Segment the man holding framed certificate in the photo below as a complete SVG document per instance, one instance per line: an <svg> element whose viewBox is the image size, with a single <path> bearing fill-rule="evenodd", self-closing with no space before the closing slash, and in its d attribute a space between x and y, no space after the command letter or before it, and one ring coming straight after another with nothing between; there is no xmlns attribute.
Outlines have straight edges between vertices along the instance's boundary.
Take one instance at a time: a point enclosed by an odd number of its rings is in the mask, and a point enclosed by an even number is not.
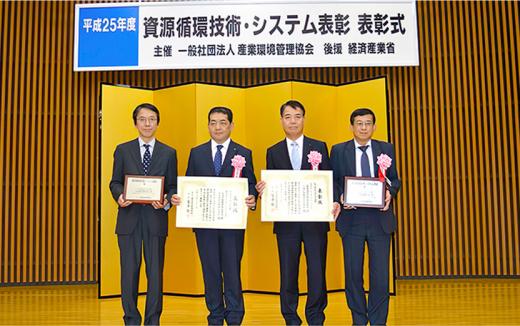
<svg viewBox="0 0 520 326"><path fill-rule="evenodd" d="M229 139L234 126L232 110L225 107L213 107L208 114L208 129L212 140L191 149L186 173L186 177L209 177L201 191L191 191L192 196L199 197L199 201L184 198L176 194L172 198L172 204L178 206L178 215L183 205L203 205L204 214L207 218L198 223L207 223L194 228L198 250L203 273L206 305L209 311L207 319L209 325L223 325L224 319L228 325L240 325L245 313L240 274L244 243L244 228L240 226L232 227L233 223L222 223L227 221L218 218L219 214L230 208L229 204L234 204L237 190L228 182L221 183L223 190L211 185L216 182L214 177L237 178L246 178L248 191L242 198L237 198L236 212L238 216L244 205L251 209L256 208L256 178L254 174L251 151ZM193 189L197 181L188 184ZM197 207L190 207L188 211L193 211ZM219 205L216 209L212 205Z"/></svg>
<svg viewBox="0 0 520 326"><path fill-rule="evenodd" d="M302 321L297 312L299 298L298 279L300 257L303 243L307 265L308 286L308 295L305 310L306 319L309 325L323 325L325 319L324 310L327 305L326 270L327 234L330 228L328 221L303 221L297 218L293 221L274 222L274 231L276 235L279 253L280 273L280 297L281 311L287 325L300 325ZM286 138L271 147L267 151L267 170L331 170L326 143L303 136L305 112L304 106L299 101L291 100L282 105L280 109L281 122ZM263 180L256 185L260 194L270 186ZM269 203L263 201L262 211L268 210ZM306 200L311 200L313 196L307 193ZM329 209L327 213L333 218L330 205ZM301 205L311 205L302 200Z"/></svg>
<svg viewBox="0 0 520 326"><path fill-rule="evenodd" d="M332 146L331 163L333 168L335 184L335 200L344 204L336 223L336 228L342 239L344 255L346 294L354 325L385 325L387 320L389 299L389 262L391 235L396 230L396 221L392 207L392 202L400 188L400 181L396 170L394 148L392 144L372 139L372 135L376 128L376 116L370 109L363 108L354 110L350 117L350 126L355 139ZM369 294L367 303L363 286L363 265L365 242L368 246L370 282Z"/></svg>
<svg viewBox="0 0 520 326"><path fill-rule="evenodd" d="M116 230L120 252L121 276L121 296L124 313L124 322L128 325L139 325L142 319L137 307L137 302L139 275L143 246L146 266L147 284L147 294L144 325L159 325L162 308L162 295L164 256L165 243L168 230L168 212L166 207L176 190L177 168L176 150L154 139L160 120L159 110L153 105L146 102L137 106L133 112L133 122L140 135L137 139L118 145L114 154L113 172L110 184L110 189L113 197L119 205L117 217Z"/></svg>

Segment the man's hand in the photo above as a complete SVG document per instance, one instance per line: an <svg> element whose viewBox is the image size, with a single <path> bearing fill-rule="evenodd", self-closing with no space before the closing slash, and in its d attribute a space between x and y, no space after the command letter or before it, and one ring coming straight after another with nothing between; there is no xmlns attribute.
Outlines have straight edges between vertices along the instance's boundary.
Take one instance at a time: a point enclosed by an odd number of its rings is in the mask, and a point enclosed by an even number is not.
<svg viewBox="0 0 520 326"><path fill-rule="evenodd" d="M132 204L132 201L128 201L123 198L123 194L122 193L119 197L117 202L120 207L126 207Z"/></svg>
<svg viewBox="0 0 520 326"><path fill-rule="evenodd" d="M344 199L343 194L341 194L340 199L340 203L343 205L344 209L350 210L355 209L357 208L354 206L348 205L344 205Z"/></svg>
<svg viewBox="0 0 520 326"><path fill-rule="evenodd" d="M332 213L334 217L334 221L336 221L337 218L341 211L341 207L339 203L338 202L334 202L333 204L333 208Z"/></svg>
<svg viewBox="0 0 520 326"><path fill-rule="evenodd" d="M262 180L258 182L255 187L258 193L258 196L261 197L263 193L263 192L265 189L266 184L264 180L263 182Z"/></svg>
<svg viewBox="0 0 520 326"><path fill-rule="evenodd" d="M249 195L245 198L245 202L248 208L250 209L256 206L256 203L255 196L251 195Z"/></svg>
<svg viewBox="0 0 520 326"><path fill-rule="evenodd" d="M167 195L164 195L164 197L163 201L156 201L152 202L152 206L156 209L160 209L165 207L168 203L168 200L166 198Z"/></svg>
<svg viewBox="0 0 520 326"><path fill-rule="evenodd" d="M389 190L386 190L385 202L385 206L380 210L383 211L387 211L389 208L391 201L392 197Z"/></svg>
<svg viewBox="0 0 520 326"><path fill-rule="evenodd" d="M181 204L181 200L180 196L179 196L176 194L174 194L171 199L171 204L175 206L179 206Z"/></svg>

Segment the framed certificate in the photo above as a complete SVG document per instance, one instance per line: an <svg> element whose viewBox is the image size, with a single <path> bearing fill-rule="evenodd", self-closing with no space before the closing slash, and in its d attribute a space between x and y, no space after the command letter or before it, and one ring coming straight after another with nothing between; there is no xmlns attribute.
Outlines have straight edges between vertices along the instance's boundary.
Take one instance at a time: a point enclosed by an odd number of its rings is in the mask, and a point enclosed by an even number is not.
<svg viewBox="0 0 520 326"><path fill-rule="evenodd" d="M126 175L125 180L123 196L124 199L136 203L144 203L148 204L154 201L162 201L164 193L164 176L153 176L131 175Z"/></svg>
<svg viewBox="0 0 520 326"><path fill-rule="evenodd" d="M274 221L297 222L324 222L335 221L332 213L333 205L333 176L332 171L292 170L261 170L261 178L266 184L262 197L261 221L269 222Z"/></svg>
<svg viewBox="0 0 520 326"><path fill-rule="evenodd" d="M178 194L181 199L181 204L177 206L176 215L176 226L180 228L199 228L222 229L245 229L247 224L248 207L245 203L245 199L248 195L248 178L216 177L178 177Z"/></svg>
<svg viewBox="0 0 520 326"><path fill-rule="evenodd" d="M385 183L376 178L358 177L345 177L344 190L344 206L348 205L358 207L381 208L385 207Z"/></svg>

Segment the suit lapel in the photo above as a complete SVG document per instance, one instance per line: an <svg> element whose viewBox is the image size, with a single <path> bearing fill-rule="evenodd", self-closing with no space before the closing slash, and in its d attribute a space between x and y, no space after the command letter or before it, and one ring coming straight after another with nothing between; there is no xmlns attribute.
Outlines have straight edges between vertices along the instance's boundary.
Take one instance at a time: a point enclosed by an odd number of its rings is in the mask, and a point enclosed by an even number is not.
<svg viewBox="0 0 520 326"><path fill-rule="evenodd" d="M303 143L302 155L301 162L301 170L310 170L311 168L311 166L307 158L307 154L309 154L312 149L312 147L307 137L304 136Z"/></svg>
<svg viewBox="0 0 520 326"><path fill-rule="evenodd" d="M373 160L374 168L374 177L377 177L378 175L378 171L379 167L377 164L377 157L382 153L380 144L379 142L372 139L371 141L372 147Z"/></svg>
<svg viewBox="0 0 520 326"><path fill-rule="evenodd" d="M156 170L154 170L158 165L164 154L163 147L162 143L161 143L157 140L156 140L152 154L152 156L149 170L149 174L152 175L157 175L153 172Z"/></svg>
<svg viewBox="0 0 520 326"><path fill-rule="evenodd" d="M237 153L237 148L236 143L234 143L231 139L227 150L226 155L223 161L222 167L220 175L223 175L223 172L228 170L231 166L231 160ZM232 171L230 173L226 173L227 176L227 174L231 175Z"/></svg>
<svg viewBox="0 0 520 326"><path fill-rule="evenodd" d="M144 176L144 170L141 157L140 148L138 139L135 139L132 144L131 149L131 156L133 159L140 172L140 174L143 174Z"/></svg>
<svg viewBox="0 0 520 326"><path fill-rule="evenodd" d="M292 165L289 154L287 146L287 141L284 137L284 140L279 143L280 149L282 154L281 159L283 160L283 164L288 167L285 169L292 169Z"/></svg>
<svg viewBox="0 0 520 326"><path fill-rule="evenodd" d="M215 175L213 161L212 151L211 144L211 140L204 144L202 152L202 155L204 159L205 164L207 164L207 169L208 167L209 171L212 171L212 174Z"/></svg>
<svg viewBox="0 0 520 326"><path fill-rule="evenodd" d="M353 140L349 141L345 144L345 162L347 162L347 166L348 170L346 175L352 176L356 176L356 160L355 145Z"/></svg>

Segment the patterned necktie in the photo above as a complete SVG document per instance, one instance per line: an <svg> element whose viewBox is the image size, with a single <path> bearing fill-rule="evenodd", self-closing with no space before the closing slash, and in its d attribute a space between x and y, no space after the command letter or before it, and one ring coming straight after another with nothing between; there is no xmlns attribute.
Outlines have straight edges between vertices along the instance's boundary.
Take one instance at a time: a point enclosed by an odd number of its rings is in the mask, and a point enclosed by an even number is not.
<svg viewBox="0 0 520 326"><path fill-rule="evenodd" d="M214 161L213 161L215 173L217 176L220 174L222 167L222 151L223 145L217 145L217 151L215 154Z"/></svg>
<svg viewBox="0 0 520 326"><path fill-rule="evenodd" d="M370 167L368 155L367 155L366 151L368 147L368 145L364 145L366 146L359 146L359 149L363 152L361 156L361 166L362 176L365 177L371 177Z"/></svg>
<svg viewBox="0 0 520 326"><path fill-rule="evenodd" d="M301 156L299 152L299 148L298 143L294 142L292 142L291 145L292 149L291 150L291 157L290 157L293 170L300 170L301 168Z"/></svg>
<svg viewBox="0 0 520 326"><path fill-rule="evenodd" d="M142 145L145 147L145 152L143 156L143 166L144 174L147 175L148 175L151 162L151 156L150 149L151 145L147 144Z"/></svg>

